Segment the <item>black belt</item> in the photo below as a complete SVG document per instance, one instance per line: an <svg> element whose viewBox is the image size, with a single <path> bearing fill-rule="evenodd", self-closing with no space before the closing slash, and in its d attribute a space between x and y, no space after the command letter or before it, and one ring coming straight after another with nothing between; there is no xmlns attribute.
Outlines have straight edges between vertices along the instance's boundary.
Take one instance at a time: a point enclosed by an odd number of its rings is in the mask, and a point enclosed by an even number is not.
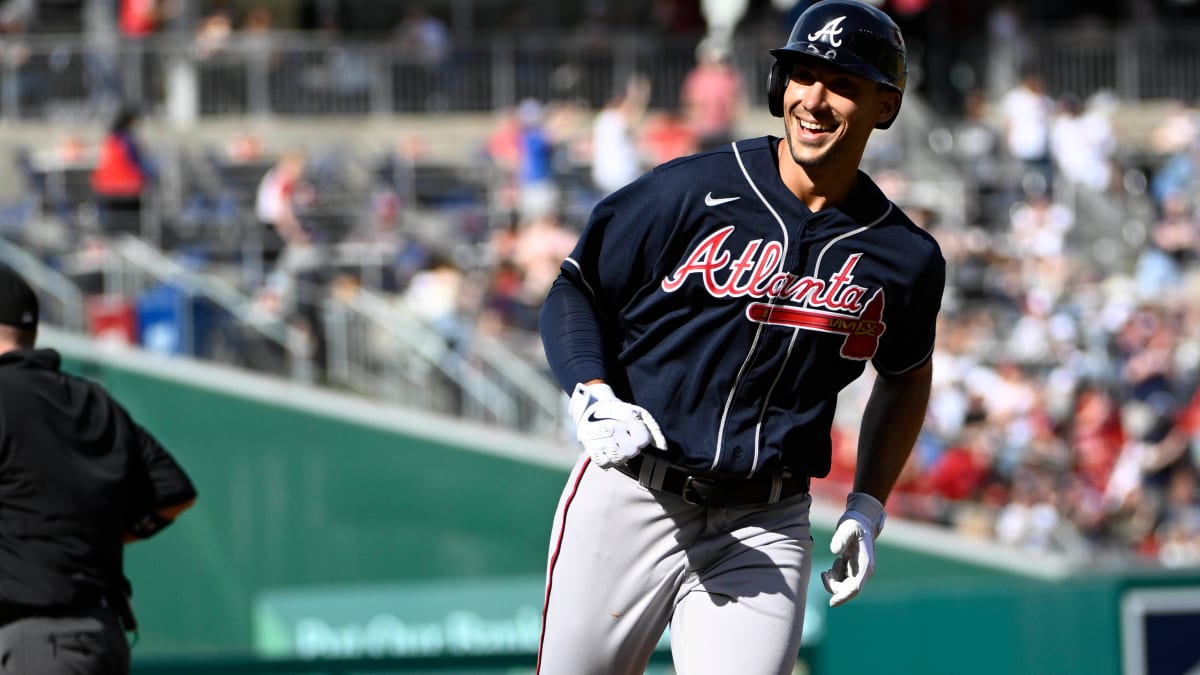
<svg viewBox="0 0 1200 675"><path fill-rule="evenodd" d="M719 478L694 474L688 470L670 464L658 458L640 455L615 468L653 491L670 494L679 497L689 504L711 508L724 508L766 505L809 492L810 480L809 476L795 476L785 472L766 477L744 478Z"/></svg>
<svg viewBox="0 0 1200 675"><path fill-rule="evenodd" d="M0 627L20 620L32 618L64 618L88 616L105 607L99 603L91 603L75 605L62 605L34 606L5 603L0 603Z"/></svg>

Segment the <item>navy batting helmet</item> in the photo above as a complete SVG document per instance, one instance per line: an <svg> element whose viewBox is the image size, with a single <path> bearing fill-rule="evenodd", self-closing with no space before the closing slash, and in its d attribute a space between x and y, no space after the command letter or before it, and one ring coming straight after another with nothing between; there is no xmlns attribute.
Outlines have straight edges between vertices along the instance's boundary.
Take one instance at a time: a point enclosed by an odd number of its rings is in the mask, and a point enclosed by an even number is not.
<svg viewBox="0 0 1200 675"><path fill-rule="evenodd" d="M892 19L881 10L858 0L824 0L813 5L803 12L796 22L785 46L769 51L775 58L768 80L768 102L771 113L778 118L783 116L783 95L789 82L792 64L803 58L822 59L837 67L887 86L903 95L907 77L907 54L902 34ZM881 129L889 128L895 119L894 115L888 120L875 126Z"/></svg>

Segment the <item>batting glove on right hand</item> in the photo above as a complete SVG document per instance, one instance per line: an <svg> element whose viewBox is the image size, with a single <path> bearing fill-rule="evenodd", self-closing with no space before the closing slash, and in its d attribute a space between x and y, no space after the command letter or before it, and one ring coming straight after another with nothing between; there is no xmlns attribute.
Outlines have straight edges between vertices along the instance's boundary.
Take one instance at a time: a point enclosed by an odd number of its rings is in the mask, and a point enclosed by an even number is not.
<svg viewBox="0 0 1200 675"><path fill-rule="evenodd" d="M826 590L832 594L829 603L832 608L855 598L873 574L875 566L875 540L881 532L886 515L883 504L867 493L852 492L847 499L847 509L839 521L830 545L831 552L836 556L831 569L822 573L821 578Z"/></svg>
<svg viewBox="0 0 1200 675"><path fill-rule="evenodd" d="M590 385L577 384L570 401L569 412L576 426L578 440L596 465L603 469L624 464L640 453L642 449L651 444L660 449L666 449L666 441L657 423L644 408L621 401L607 384L598 383Z"/></svg>

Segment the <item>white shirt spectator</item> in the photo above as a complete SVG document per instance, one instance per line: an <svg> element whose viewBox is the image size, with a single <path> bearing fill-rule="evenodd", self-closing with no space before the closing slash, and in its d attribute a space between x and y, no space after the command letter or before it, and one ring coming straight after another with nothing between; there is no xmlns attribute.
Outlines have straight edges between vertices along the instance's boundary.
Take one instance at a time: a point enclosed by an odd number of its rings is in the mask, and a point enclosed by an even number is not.
<svg viewBox="0 0 1200 675"><path fill-rule="evenodd" d="M1002 99L1000 108L1004 122L1006 147L1011 155L1018 159L1029 161L1036 161L1048 157L1049 153L1050 124L1054 110L1053 101L1043 93L1039 79L1035 77L1027 77L1022 83L1008 92Z"/></svg>
<svg viewBox="0 0 1200 675"><path fill-rule="evenodd" d="M1053 159L1062 176L1075 184L1096 192L1107 192L1112 180L1112 156L1116 146L1116 139L1109 119L1102 110L1082 110L1076 100L1064 99L1062 112L1054 119L1051 132L1051 148Z"/></svg>
<svg viewBox="0 0 1200 675"><path fill-rule="evenodd" d="M607 194L627 184L639 176L643 169L636 131L644 113L649 95L649 84L643 77L633 77L623 92L612 99L594 118L592 130L592 179L596 188Z"/></svg>
<svg viewBox="0 0 1200 675"><path fill-rule="evenodd" d="M629 183L639 175L641 167L637 150L632 134L624 115L619 109L609 108L598 113L593 125L593 155L592 176L596 187L605 193L611 192Z"/></svg>
<svg viewBox="0 0 1200 675"><path fill-rule="evenodd" d="M1020 257L1051 258L1060 256L1063 252L1066 236L1074 225L1074 213L1064 205L1052 201L1045 195L1032 196L1027 202L1014 206L1011 218L1011 241L1015 253Z"/></svg>

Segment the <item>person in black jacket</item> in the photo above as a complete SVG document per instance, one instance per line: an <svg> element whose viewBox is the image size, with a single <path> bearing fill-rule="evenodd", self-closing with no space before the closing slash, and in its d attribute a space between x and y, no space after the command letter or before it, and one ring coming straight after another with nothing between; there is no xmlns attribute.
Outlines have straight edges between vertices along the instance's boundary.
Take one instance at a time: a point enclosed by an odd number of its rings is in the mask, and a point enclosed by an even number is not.
<svg viewBox="0 0 1200 675"><path fill-rule="evenodd" d="M177 461L98 384L60 371L60 356L55 350L34 348L38 325L38 299L28 283L9 268L0 267L0 674L128 674L131 654L125 632L137 629L129 601L131 587L123 572L123 544L157 534L193 503L197 494L191 481Z"/></svg>

